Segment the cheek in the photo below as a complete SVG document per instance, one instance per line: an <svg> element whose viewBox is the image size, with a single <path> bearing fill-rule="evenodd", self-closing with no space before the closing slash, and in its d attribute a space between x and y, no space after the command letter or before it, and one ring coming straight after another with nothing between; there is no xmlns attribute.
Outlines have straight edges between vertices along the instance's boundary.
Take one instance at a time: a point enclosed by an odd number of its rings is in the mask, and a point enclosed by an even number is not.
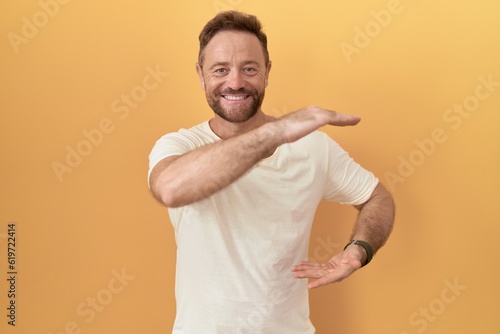
<svg viewBox="0 0 500 334"><path fill-rule="evenodd" d="M264 87L267 87L268 83L268 79L266 75L265 74L262 78L264 85Z"/></svg>
<svg viewBox="0 0 500 334"><path fill-rule="evenodd" d="M265 73L260 73L260 71L257 75L259 82L265 86L267 86L267 77Z"/></svg>
<svg viewBox="0 0 500 334"><path fill-rule="evenodd" d="M212 91L216 89L220 86L222 85L223 81L216 77L212 75L208 75L204 80L204 85L206 90L208 90Z"/></svg>
<svg viewBox="0 0 500 334"><path fill-rule="evenodd" d="M252 81L252 87L255 89L260 91L266 88L267 84L265 77L258 76L260 77L255 77L255 80Z"/></svg>

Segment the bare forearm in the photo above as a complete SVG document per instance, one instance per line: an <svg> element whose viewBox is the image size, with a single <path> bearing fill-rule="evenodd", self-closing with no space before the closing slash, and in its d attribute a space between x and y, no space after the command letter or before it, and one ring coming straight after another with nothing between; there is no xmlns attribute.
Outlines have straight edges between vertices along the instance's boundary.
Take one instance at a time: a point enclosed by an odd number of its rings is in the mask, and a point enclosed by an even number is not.
<svg viewBox="0 0 500 334"><path fill-rule="evenodd" d="M371 245L374 253L383 246L391 233L394 221L395 207L392 197L388 191L380 184L378 184L370 200L363 205L358 207L359 211L358 217L353 232L352 239L364 240Z"/></svg>
<svg viewBox="0 0 500 334"><path fill-rule="evenodd" d="M258 128L238 136L196 149L179 157L158 173L152 182L152 190L155 197L169 207L176 207L186 205L208 197L229 185L243 175L259 161L271 155L277 147L283 143L283 139L273 133L273 123L268 123Z"/></svg>
<svg viewBox="0 0 500 334"><path fill-rule="evenodd" d="M237 136L195 150L180 156L167 158L156 165L151 174L150 181L151 189L155 198L167 206L172 207L187 205L208 197L229 185L243 175L259 161L271 155L278 146L295 141L305 136L323 125L349 126L357 124L360 119L356 116L342 114L332 111L310 106L289 114Z"/></svg>

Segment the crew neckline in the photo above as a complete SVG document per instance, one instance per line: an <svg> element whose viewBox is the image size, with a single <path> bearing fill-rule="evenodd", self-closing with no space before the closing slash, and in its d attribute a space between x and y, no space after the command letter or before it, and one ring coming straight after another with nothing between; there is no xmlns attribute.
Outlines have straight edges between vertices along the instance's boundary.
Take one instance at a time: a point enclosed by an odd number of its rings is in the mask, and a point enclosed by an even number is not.
<svg viewBox="0 0 500 334"><path fill-rule="evenodd" d="M224 140L216 134L212 129L209 123L209 120L205 120L207 121L204 121L203 125L216 140L219 141ZM267 162L273 160L275 156L277 156L279 150L281 146L278 146L273 153L273 154L259 161L256 165L260 164L263 162Z"/></svg>

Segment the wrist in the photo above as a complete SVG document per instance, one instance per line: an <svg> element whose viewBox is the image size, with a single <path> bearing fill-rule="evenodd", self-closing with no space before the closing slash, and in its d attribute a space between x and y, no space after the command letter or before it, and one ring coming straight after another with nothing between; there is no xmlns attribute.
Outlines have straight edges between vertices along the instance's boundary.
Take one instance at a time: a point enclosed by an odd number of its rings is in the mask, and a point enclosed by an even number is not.
<svg viewBox="0 0 500 334"><path fill-rule="evenodd" d="M348 247L356 247L360 253L361 254L362 254L360 257L361 267L365 266L372 260L373 256L373 251L371 246L368 242L354 239L349 242L344 248L345 251Z"/></svg>
<svg viewBox="0 0 500 334"><path fill-rule="evenodd" d="M245 138L243 145L240 145L240 147L245 146L245 149L250 152L253 152L255 157L258 161L262 159L266 158L273 154L275 151L282 143L281 139L276 135L276 127L271 123L275 123L272 120L256 128L241 135L241 139Z"/></svg>
<svg viewBox="0 0 500 334"><path fill-rule="evenodd" d="M274 118L264 124L263 128L265 129L267 137L272 137L275 144L278 146L289 142L286 133L286 115L279 118Z"/></svg>

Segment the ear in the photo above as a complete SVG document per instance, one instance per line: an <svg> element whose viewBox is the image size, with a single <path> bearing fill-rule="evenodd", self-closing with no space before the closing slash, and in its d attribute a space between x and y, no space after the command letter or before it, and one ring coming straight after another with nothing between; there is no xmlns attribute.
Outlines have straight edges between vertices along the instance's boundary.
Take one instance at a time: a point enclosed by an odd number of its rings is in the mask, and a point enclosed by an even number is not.
<svg viewBox="0 0 500 334"><path fill-rule="evenodd" d="M268 85L269 72L270 72L272 66L272 62L270 60L269 62L266 69L265 78L265 87L269 86Z"/></svg>
<svg viewBox="0 0 500 334"><path fill-rule="evenodd" d="M203 90L205 90L205 85L203 75L203 71L201 67L197 62L196 65L196 70L200 81L200 85Z"/></svg>

